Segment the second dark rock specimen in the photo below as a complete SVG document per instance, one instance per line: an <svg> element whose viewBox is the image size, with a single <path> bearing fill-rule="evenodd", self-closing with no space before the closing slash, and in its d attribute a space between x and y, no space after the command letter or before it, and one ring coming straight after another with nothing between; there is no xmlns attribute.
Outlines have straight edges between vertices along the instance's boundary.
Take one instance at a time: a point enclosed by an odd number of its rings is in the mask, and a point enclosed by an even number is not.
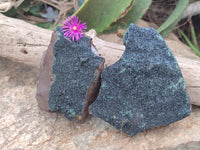
<svg viewBox="0 0 200 150"><path fill-rule="evenodd" d="M100 94L96 101L89 107L93 115L103 119L104 120L117 128L132 136L149 128L153 127L166 125L182 119L190 114L190 101L187 93L185 89L185 84L180 70L178 66L177 62L161 36L152 28L140 28L133 24L131 24L124 37L124 42L126 46L126 49L119 61L103 70L102 77L102 84L100 90Z"/></svg>
<svg viewBox="0 0 200 150"><path fill-rule="evenodd" d="M86 37L82 38L77 42L73 42L69 40L64 36L60 27L56 29L58 37L54 45L54 63L52 68L52 72L54 76L54 81L51 86L49 94L49 107L51 111L57 111L63 113L70 121L78 116L76 115L81 115L85 105L84 100L85 102L87 96L88 88L95 79L95 71L98 67L104 60L104 59L100 57L95 55L91 50L90 39Z"/></svg>

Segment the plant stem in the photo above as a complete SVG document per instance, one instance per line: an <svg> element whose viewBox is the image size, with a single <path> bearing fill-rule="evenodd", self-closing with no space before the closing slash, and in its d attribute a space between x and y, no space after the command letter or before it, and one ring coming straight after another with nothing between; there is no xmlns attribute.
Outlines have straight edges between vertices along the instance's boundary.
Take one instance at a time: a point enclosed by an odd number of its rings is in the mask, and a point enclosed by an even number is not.
<svg viewBox="0 0 200 150"><path fill-rule="evenodd" d="M183 32L183 31L179 29L179 31L186 41L187 43L194 52L200 57L200 51L198 51L198 50L192 43L188 38Z"/></svg>
<svg viewBox="0 0 200 150"><path fill-rule="evenodd" d="M195 32L194 27L191 20L188 22L190 23L191 33L192 41L194 45L196 48L197 49L199 50L198 44Z"/></svg>

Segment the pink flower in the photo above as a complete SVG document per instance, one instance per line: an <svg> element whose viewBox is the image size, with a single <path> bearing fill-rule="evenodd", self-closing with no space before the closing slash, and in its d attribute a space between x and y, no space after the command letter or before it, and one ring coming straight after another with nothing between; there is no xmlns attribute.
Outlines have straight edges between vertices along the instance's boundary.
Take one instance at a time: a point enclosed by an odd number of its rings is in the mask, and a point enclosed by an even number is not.
<svg viewBox="0 0 200 150"><path fill-rule="evenodd" d="M85 31L86 28L87 30L87 26L86 23L81 23L81 20L79 20L78 16L74 15L76 16L70 17L64 21L63 26L62 25L63 31L65 36L70 39L72 38L72 42L73 41L76 39L77 42L82 36L83 38L83 35Z"/></svg>

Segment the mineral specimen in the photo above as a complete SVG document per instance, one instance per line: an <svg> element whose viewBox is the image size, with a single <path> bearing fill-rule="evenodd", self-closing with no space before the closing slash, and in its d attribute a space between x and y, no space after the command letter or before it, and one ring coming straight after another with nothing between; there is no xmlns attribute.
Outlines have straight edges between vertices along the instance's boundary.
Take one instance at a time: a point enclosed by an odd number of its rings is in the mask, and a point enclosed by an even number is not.
<svg viewBox="0 0 200 150"><path fill-rule="evenodd" d="M40 72L37 87L36 100L37 98L38 105L42 110L49 111L48 100L49 102L49 90L51 86L52 81L53 82L52 67L54 59L53 50L53 46L57 38L57 34L55 30L52 35L50 43L47 50L45 51L44 51L40 64Z"/></svg>
<svg viewBox="0 0 200 150"><path fill-rule="evenodd" d="M182 119L190 114L190 101L182 75L176 60L161 36L152 28L140 28L133 24L132 23L126 32L123 39L126 47L126 49L119 61L103 70L102 75L102 81L99 95L95 102L90 106L90 110L93 115L103 119L104 120L117 128L132 136L149 128L153 127L166 125Z"/></svg>
<svg viewBox="0 0 200 150"><path fill-rule="evenodd" d="M64 36L61 28L57 26L56 32L57 30L57 39L54 45L54 63L52 68L52 72L54 76L54 81L51 86L49 94L49 107L51 111L57 111L62 113L70 120L71 120L82 114L84 110L87 114L87 108L85 111L85 100L89 101L93 101L94 97L87 99L87 95L88 89L91 84L95 81L97 77L95 73L95 70L102 66L104 62L103 58L96 55L92 52L91 45L91 39L85 37L81 38L78 42L76 41L72 41Z"/></svg>

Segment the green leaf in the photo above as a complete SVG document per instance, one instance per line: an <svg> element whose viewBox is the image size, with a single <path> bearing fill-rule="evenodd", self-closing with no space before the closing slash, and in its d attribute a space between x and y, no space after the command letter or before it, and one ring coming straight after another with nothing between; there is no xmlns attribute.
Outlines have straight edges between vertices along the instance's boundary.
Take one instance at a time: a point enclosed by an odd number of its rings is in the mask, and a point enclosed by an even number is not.
<svg viewBox="0 0 200 150"><path fill-rule="evenodd" d="M47 22L49 23L38 23L34 25L38 26L42 28L49 29L51 30L52 25L53 27L53 23Z"/></svg>
<svg viewBox="0 0 200 150"><path fill-rule="evenodd" d="M198 44L195 31L194 27L192 23L193 22L190 23L191 33L192 41L195 47L199 50Z"/></svg>
<svg viewBox="0 0 200 150"><path fill-rule="evenodd" d="M183 32L183 31L179 29L179 31L184 38L187 43L194 52L200 57L200 52L192 43L189 39Z"/></svg>
<svg viewBox="0 0 200 150"><path fill-rule="evenodd" d="M112 24L110 28L105 31L106 33L115 32L119 29L117 28L123 29L127 29L129 27L130 23L137 23L139 19L141 19L151 4L152 2L152 0L134 0L133 6L124 17L118 20L117 22Z"/></svg>
<svg viewBox="0 0 200 150"><path fill-rule="evenodd" d="M30 6L28 12L29 12L35 16L40 17L41 17L41 11L42 3L39 4L31 7Z"/></svg>
<svg viewBox="0 0 200 150"><path fill-rule="evenodd" d="M171 25L161 32L160 33L163 37L167 37L175 27L180 20L182 16L182 14L179 15L181 16L177 17L179 18L175 20Z"/></svg>
<svg viewBox="0 0 200 150"><path fill-rule="evenodd" d="M139 19L141 19L151 4L152 2L152 0L135 0L133 6L126 15L126 16L121 19L118 21L118 25L120 24L122 25L122 23L126 23L126 25L123 24L123 25L127 27L131 24L129 23L137 23Z"/></svg>
<svg viewBox="0 0 200 150"><path fill-rule="evenodd" d="M168 36L169 33L173 30L176 25L180 20L184 11L187 6L189 2L189 0L179 0L175 9L165 22L159 27L158 32L164 36L164 37Z"/></svg>
<svg viewBox="0 0 200 150"><path fill-rule="evenodd" d="M5 15L9 17L14 17L18 14L17 13L14 7L11 8L11 9L6 12L2 13Z"/></svg>
<svg viewBox="0 0 200 150"><path fill-rule="evenodd" d="M88 29L88 30L93 28L94 30L95 28L96 32L101 32L107 28L111 25L111 23L115 22L126 9L130 4L131 4L132 0L87 0L80 8L75 14L79 17L82 22L86 22Z"/></svg>

